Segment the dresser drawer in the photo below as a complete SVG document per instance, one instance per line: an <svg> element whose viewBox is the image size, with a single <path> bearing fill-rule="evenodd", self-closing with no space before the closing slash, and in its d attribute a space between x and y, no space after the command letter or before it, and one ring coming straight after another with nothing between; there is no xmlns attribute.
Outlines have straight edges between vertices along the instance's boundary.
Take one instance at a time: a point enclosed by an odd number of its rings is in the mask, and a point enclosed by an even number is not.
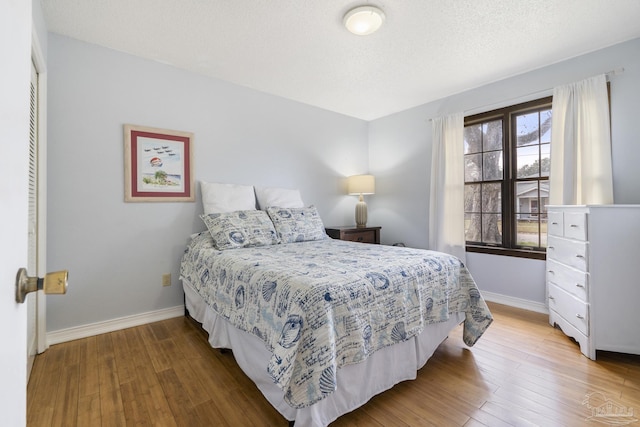
<svg viewBox="0 0 640 427"><path fill-rule="evenodd" d="M589 305L561 289L553 284L549 284L549 309L556 312L582 333L589 336Z"/></svg>
<svg viewBox="0 0 640 427"><path fill-rule="evenodd" d="M563 212L549 211L548 214L548 234L551 235L563 237L564 233L564 219Z"/></svg>
<svg viewBox="0 0 640 427"><path fill-rule="evenodd" d="M564 212L564 237L583 241L587 241L587 214L583 212Z"/></svg>
<svg viewBox="0 0 640 427"><path fill-rule="evenodd" d="M547 259L547 283L552 283L562 289L575 296L581 300L587 302L589 301L588 294L588 275L586 272L572 268L551 259Z"/></svg>
<svg viewBox="0 0 640 427"><path fill-rule="evenodd" d="M549 236L547 246L547 259L554 260L582 271L588 272L587 254L588 246L586 242L570 240L553 236Z"/></svg>
<svg viewBox="0 0 640 427"><path fill-rule="evenodd" d="M376 234L374 230L368 230L366 231L347 231L342 234L342 240L359 242L366 243L376 243Z"/></svg>

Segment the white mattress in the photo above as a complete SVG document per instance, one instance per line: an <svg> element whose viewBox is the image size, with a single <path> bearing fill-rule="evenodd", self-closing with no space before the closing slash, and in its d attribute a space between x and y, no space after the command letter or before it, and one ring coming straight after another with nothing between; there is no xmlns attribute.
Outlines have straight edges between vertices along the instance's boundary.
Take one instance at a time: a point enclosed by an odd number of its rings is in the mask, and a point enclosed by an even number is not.
<svg viewBox="0 0 640 427"><path fill-rule="evenodd" d="M232 349L237 363L247 376L251 378L272 406L289 421L295 420L295 427L307 427L326 426L340 416L353 410L364 404L375 395L389 389L399 382L416 378L417 370L424 366L441 342L448 336L449 332L463 321L465 317L464 313L454 313L448 321L426 326L421 334L411 339L377 351L362 363L344 366L337 371L337 390L322 400L306 408L297 409L290 406L283 400L283 392L273 381L267 371L267 367L270 355L263 342L255 336L235 328L223 318L218 317L191 286L187 281L183 279L186 307L193 318L201 323L209 335L209 342L212 347Z"/></svg>

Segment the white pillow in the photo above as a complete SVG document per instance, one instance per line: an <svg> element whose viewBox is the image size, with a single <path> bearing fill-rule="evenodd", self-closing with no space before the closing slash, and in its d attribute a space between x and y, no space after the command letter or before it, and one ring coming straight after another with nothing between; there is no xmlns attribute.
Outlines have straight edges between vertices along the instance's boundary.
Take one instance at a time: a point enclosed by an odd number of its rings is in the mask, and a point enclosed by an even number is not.
<svg viewBox="0 0 640 427"><path fill-rule="evenodd" d="M201 191L205 216L212 213L222 213L245 210L256 210L256 206L254 190L253 186L201 182Z"/></svg>
<svg viewBox="0 0 640 427"><path fill-rule="evenodd" d="M296 189L291 189L271 187L256 187L255 190L259 207L263 210L269 207L292 208L301 208L305 206L301 198L300 191Z"/></svg>

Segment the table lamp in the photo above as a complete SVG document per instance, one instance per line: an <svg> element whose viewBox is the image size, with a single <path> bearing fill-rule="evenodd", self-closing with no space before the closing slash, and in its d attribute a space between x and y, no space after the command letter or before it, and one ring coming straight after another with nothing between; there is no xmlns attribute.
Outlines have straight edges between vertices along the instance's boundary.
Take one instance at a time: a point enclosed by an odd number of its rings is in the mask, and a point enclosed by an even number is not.
<svg viewBox="0 0 640 427"><path fill-rule="evenodd" d="M373 175L355 175L347 178L348 195L359 195L359 200L355 208L355 218L357 228L362 228L366 227L367 217L367 206L364 200L364 195L375 194L375 179Z"/></svg>

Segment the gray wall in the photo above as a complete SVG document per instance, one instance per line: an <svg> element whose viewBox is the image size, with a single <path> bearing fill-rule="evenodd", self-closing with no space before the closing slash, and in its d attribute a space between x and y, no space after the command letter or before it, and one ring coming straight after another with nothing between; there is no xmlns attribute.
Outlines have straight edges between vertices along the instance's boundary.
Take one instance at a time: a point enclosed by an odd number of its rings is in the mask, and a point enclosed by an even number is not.
<svg viewBox="0 0 640 427"><path fill-rule="evenodd" d="M182 304L182 292L178 277L179 261L189 235L205 228L198 216L203 210L198 187L196 203L124 203L123 128L124 123L194 132L194 173L197 180L218 182L299 188L306 204L316 204L326 225L352 224L355 199L345 194L345 176L368 172L367 122L262 93L54 34L49 34L48 47L49 84L48 97L48 270L67 269L71 272L68 294L63 297L50 296L47 300L47 330L53 331L175 306ZM162 288L161 274L172 272L173 286Z"/></svg>
<svg viewBox="0 0 640 427"><path fill-rule="evenodd" d="M369 171L376 176L377 193L368 200L370 222L383 226L382 243L405 242L408 246L428 248L428 207L432 141L430 118L461 111L473 114L548 95L554 86L569 83L612 70L624 68L624 73L611 77L611 111L614 187L615 204L640 203L640 145L638 141L637 116L640 110L640 38L608 48L433 102L371 122L369 130ZM470 270L482 290L541 303L545 301L544 261L481 254L467 253L467 262Z"/></svg>
<svg viewBox="0 0 640 427"><path fill-rule="evenodd" d="M48 270L70 269L70 288L67 296L47 298L48 331L53 331L179 305L182 301L177 267L189 233L204 229L198 216L202 209L198 187L196 203L123 203L123 124L127 123L195 132L195 178L206 181L300 188L305 202L317 205L326 225L353 224L354 198L344 195L344 176L368 172L376 174L376 194L367 197L370 224L382 225L382 243L405 242L409 247L428 247L428 208L431 153L431 126L428 119L458 111L475 113L543 96L554 86L623 67L625 72L611 79L614 190L616 203L639 203L640 151L635 124L640 98L640 39L635 40L407 110L369 123L85 43L49 33L48 50ZM477 254L468 254L468 266L482 290L535 302L544 303L544 261ZM173 275L172 287L161 288L161 274L169 272Z"/></svg>

